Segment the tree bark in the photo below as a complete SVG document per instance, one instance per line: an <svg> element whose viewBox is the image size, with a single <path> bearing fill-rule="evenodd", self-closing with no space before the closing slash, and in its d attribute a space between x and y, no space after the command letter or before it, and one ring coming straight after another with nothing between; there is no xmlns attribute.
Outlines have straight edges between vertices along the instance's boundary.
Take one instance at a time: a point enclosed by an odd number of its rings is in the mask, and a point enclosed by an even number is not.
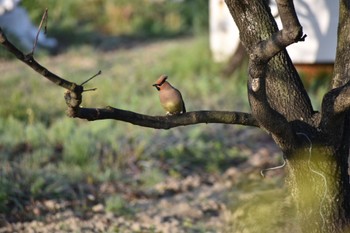
<svg viewBox="0 0 350 233"><path fill-rule="evenodd" d="M292 1L286 0L276 0L282 23L283 29L279 31L266 1L258 0L225 0L240 31L240 38L245 47L249 57L248 93L253 115L261 127L270 133L283 152L288 165L287 185L296 203L301 232L342 232L349 230L350 216L350 190L348 170L349 144L350 130L349 123L350 93L349 89L350 63L350 33L349 1L341 0L338 39L337 56L332 84L332 88L324 97L320 113L313 110L310 100L290 59L285 49L289 45L303 40L302 28L296 15Z"/></svg>

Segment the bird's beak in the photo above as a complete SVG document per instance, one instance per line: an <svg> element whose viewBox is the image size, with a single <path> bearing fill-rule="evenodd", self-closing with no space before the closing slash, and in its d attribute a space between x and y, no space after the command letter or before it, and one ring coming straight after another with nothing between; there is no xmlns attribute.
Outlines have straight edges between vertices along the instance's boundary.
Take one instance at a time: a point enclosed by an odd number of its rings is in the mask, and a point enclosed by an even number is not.
<svg viewBox="0 0 350 233"><path fill-rule="evenodd" d="M151 85L153 86L159 91L160 90L159 85L160 84L155 84Z"/></svg>

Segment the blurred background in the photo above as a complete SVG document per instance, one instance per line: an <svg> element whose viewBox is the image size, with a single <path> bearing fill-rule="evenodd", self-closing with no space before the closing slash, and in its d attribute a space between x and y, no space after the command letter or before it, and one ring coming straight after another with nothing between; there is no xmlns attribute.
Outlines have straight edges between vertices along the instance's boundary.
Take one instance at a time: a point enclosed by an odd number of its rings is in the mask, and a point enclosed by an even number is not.
<svg viewBox="0 0 350 233"><path fill-rule="evenodd" d="M111 120L91 122L66 117L63 90L45 79L0 47L0 228L0 232L45 229L49 231L102 232L172 232L219 232L238 232L245 229L249 232L261 232L262 227L273 227L280 232L290 226L289 217L293 218L291 203L285 200L287 195L283 185L283 169L268 172L264 180L260 175L260 170L282 164L281 153L265 133L257 129L233 125L205 124L162 130L149 129ZM34 39L44 11L48 7L47 33L41 35L35 57L44 66L56 74L72 82L81 83L102 69L102 74L85 86L98 90L84 93L82 105L88 107L103 107L109 105L114 107L151 115L164 115L156 90L151 86L161 74L167 74L171 83L181 91L188 111L203 110L231 110L249 112L246 90L246 62L243 56L239 66L234 71L224 72L230 60L214 62L209 41L209 2L205 0L86 0L64 1L46 0L22 0L17 7L18 13L29 24L2 25L10 40L26 53L31 51L31 43L21 41L11 29L23 26L22 32L26 29L31 28L26 37ZM308 86L314 105L318 105L327 85L323 82ZM3 10L3 15L17 8L14 6ZM283 222L278 218L282 213L286 216ZM248 214L254 210L256 215Z"/></svg>

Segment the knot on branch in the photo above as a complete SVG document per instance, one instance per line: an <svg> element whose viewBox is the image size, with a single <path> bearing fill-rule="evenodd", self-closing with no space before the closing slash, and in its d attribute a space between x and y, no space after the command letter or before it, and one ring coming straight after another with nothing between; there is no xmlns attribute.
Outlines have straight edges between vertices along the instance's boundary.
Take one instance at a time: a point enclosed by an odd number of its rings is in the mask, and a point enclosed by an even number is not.
<svg viewBox="0 0 350 233"><path fill-rule="evenodd" d="M303 30L301 26L293 26L282 30L287 32L286 33L286 34L289 41L288 44L290 44L292 42L297 43L295 42L304 41L306 36L307 35L303 35Z"/></svg>
<svg viewBox="0 0 350 233"><path fill-rule="evenodd" d="M66 103L68 107L66 114L70 117L75 117L76 113L79 108L82 101L82 88L80 91L80 88L73 88L73 91L69 90L65 91L64 96ZM75 86L78 87L80 86Z"/></svg>
<svg viewBox="0 0 350 233"><path fill-rule="evenodd" d="M251 82L251 87L254 92L257 92L259 90L260 86L260 79L258 78L253 78Z"/></svg>
<svg viewBox="0 0 350 233"><path fill-rule="evenodd" d="M64 94L64 96L67 106L73 108L79 107L82 101L82 97L81 93L77 93L67 90Z"/></svg>

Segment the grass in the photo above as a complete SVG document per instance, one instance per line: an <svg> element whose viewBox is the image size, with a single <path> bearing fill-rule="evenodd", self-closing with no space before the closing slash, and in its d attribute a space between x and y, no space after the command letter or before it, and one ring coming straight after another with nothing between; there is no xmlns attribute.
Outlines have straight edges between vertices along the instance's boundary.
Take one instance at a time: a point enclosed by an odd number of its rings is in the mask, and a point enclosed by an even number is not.
<svg viewBox="0 0 350 233"><path fill-rule="evenodd" d="M208 2L205 0L187 0L180 3L175 1L134 1L120 0L98 1L90 1L88 5L84 0L69 1L64 4L59 2L50 0L34 0L30 1L23 1L22 6L27 9L33 21L38 25L46 7L49 11L49 17L48 21L49 35L71 44L92 43L110 36L125 36L149 38L152 37L160 37L165 38L177 35L192 34L202 34L208 32L208 13L209 15Z"/></svg>
<svg viewBox="0 0 350 233"><path fill-rule="evenodd" d="M65 107L62 90L16 60L3 60L0 64L0 70L3 75L0 81L1 90L0 115L0 212L5 213L10 221L23 220L39 217L27 210L27 206L37 201L50 199L75 201L75 211L82 212L89 210L87 197L105 183L126 187L130 190L146 192L169 176L179 178L196 173L219 174L247 159L252 153L252 149L260 146L255 136L256 130L239 126L206 124L177 128L170 130L158 130L138 127L127 123L107 120L92 122L67 118L64 113ZM99 70L102 70L102 75L90 82L87 87L98 87L97 91L84 93L83 105L89 107L102 107L107 105L151 115L160 115L165 114L159 103L157 93L151 85L159 75L165 73L169 75L169 81L182 91L188 111L207 109L249 111L245 81L246 67L243 67L231 77L223 78L220 74L222 66L211 62L206 35L143 43L141 47L137 45L129 49L102 51L97 47L84 45L73 47L61 54L47 58L45 54L38 56L38 60L55 73L74 82L81 83ZM294 222L291 205L283 201L287 196L280 179L264 180L248 177L241 180L230 192L226 194L232 213L226 220L228 231L242 231L249 228L253 232L265 232L261 229L290 229L288 222ZM106 210L116 215L131 217L134 213L126 198L118 192L107 192L95 195L98 200L104 203ZM206 230L196 225L189 218L186 227L190 229ZM279 216L288 216L286 221ZM239 136L250 131L247 136ZM262 226L257 228L257 222Z"/></svg>
<svg viewBox="0 0 350 233"><path fill-rule="evenodd" d="M247 154L241 153L233 148L234 144L230 137L232 130L241 130L243 127L229 127L217 125L202 125L178 128L170 131L158 130L137 127L123 122L108 121L88 122L76 119L70 119L65 116L65 105L62 90L16 60L3 60L0 65L0 69L3 74L0 84L2 87L0 107L0 167L2 184L0 188L0 207L4 212L19 210L27 203L36 199L61 197L70 199L79 194L72 194L79 184L96 184L121 180L135 188L149 187L163 180L165 175L186 176L185 168L190 168L194 171L218 172L230 165L244 160ZM102 107L107 105L151 115L164 115L156 91L151 85L163 73L168 74L172 83L182 91L187 107L189 111L204 109L230 110L248 110L246 98L236 98L245 95L243 77L235 76L238 85L221 85L229 80L220 77L220 66L211 62L206 37L197 37L160 41L153 43L149 42L131 49L123 49L106 52L84 45L70 49L65 53L52 57L41 55L37 58L43 65L57 74L79 84L101 69L103 74L89 83L88 87L97 87L98 91L85 93L82 105L90 107ZM161 167L172 167L167 172ZM8 184L15 184L10 189ZM131 173L133 177L127 176Z"/></svg>
<svg viewBox="0 0 350 233"><path fill-rule="evenodd" d="M220 174L228 168L246 160L258 143L253 136L240 137L244 132L255 131L249 135L257 134L254 129L228 125L204 124L177 128L170 130L158 130L138 127L127 123L106 120L93 122L66 118L63 91L18 61L3 59L0 64L1 79L0 108L0 212L5 214L12 220L36 218L26 210L26 206L37 201L49 199L73 200L81 204L76 208L83 211L86 207L85 198L94 191L94 187L109 183L122 186L132 190L149 190L168 176L179 178L184 177L192 173L203 173ZM221 77L222 66L211 62L207 36L198 36L163 40L148 41L141 44L133 44L130 49L122 48L118 49L102 50L96 45L91 46L84 44L70 48L58 55L49 57L45 54L39 54L37 60L55 73L74 82L81 83L99 70L103 73L89 83L86 87L97 87L97 91L84 93L83 105L89 107L101 107L109 105L115 107L152 115L163 115L165 111L161 108L155 89L151 86L160 74L168 74L170 82L182 92L188 111L201 110L226 110L249 111L245 82L246 66L228 78ZM234 213L227 226L230 230L254 229L256 222L262 222L265 226L286 227L284 222L277 218L283 210L279 203L286 195L279 180L266 181L245 179L228 195ZM106 192L98 195L106 206L106 210L118 215L129 216L133 214L126 199L120 194ZM273 221L269 221L271 206L275 209ZM249 214L257 209L259 213L253 219ZM189 219L187 224L190 229L193 223ZM317 92L313 100L317 101Z"/></svg>
<svg viewBox="0 0 350 233"><path fill-rule="evenodd" d="M0 64L1 77L0 109L0 211L19 220L19 213L25 212L25 206L38 200L48 199L83 200L95 187L105 183L120 183L134 190L146 190L164 180L166 176L183 177L193 173L220 173L246 159L252 151L239 146L256 144L253 137L251 142L238 136L244 131L252 130L245 127L210 124L181 127L170 130L158 130L138 127L127 123L106 120L93 122L67 118L65 114L65 105L62 90L16 60L3 60ZM133 45L132 49L122 49L106 51L87 45L75 46L56 56L39 55L38 59L42 64L55 73L74 82L81 83L99 70L104 72L86 86L99 88L97 91L84 93L83 105L89 107L102 107L106 105L152 115L163 115L165 111L161 108L155 89L151 86L160 74L168 74L170 82L182 92L188 111L213 109L218 110L249 111L245 84L246 72L245 66L231 77L224 78L220 76L222 66L211 62L207 36L198 36L173 39L142 42L140 45ZM107 193L102 195L105 200L106 208L113 213L124 215L133 214L122 195ZM253 204L260 198L272 201L266 197L271 193L268 189L279 183L275 181L272 186L262 182L262 191L250 199ZM276 199L284 196L282 188L277 185L276 192ZM258 211L263 216L267 216L265 203ZM252 206L239 206L233 202L234 209L245 208L250 210ZM232 229L240 229L246 227L232 223ZM236 195L242 194L246 200L246 193L233 190ZM256 220L249 218L244 222L249 225ZM248 217L244 215L235 218L240 219ZM265 221L263 217L255 221ZM279 204L273 203L274 209Z"/></svg>
<svg viewBox="0 0 350 233"><path fill-rule="evenodd" d="M82 120L65 117L65 106L62 89L49 82L0 48L0 87L0 218L3 212L10 221L39 218L27 208L38 201L50 199L74 201L77 205L72 207L78 212L89 209L88 195L92 195L105 205L106 210L116 215L132 216L134 212L122 191L97 193L102 184L110 184L130 190L146 192L169 176L179 178L196 173L219 174L247 159L256 143L256 137L241 137L242 132L257 132L253 129L237 126L206 124L178 128L166 131L142 128L121 122L109 121L87 122ZM160 10L158 5L127 1L94 1L94 7L81 0L60 4L53 0L22 1L35 22L39 22L44 8L49 7L49 36L55 36L64 45L57 56L49 56L45 53L37 53L37 60L53 72L73 82L81 83L101 69L103 74L88 83L87 87L97 87L97 91L84 93L83 105L89 107L102 107L106 105L152 115L165 114L159 103L157 91L151 86L161 73L169 75L169 81L181 91L188 111L201 110L226 110L249 111L246 89L246 66L230 77L220 77L222 66L212 62L206 33L207 27L207 0L186 1L186 6L165 4L161 14L154 14L154 9ZM287 216L287 220L292 219L289 203L279 204L287 195L280 180L263 180L249 177L240 181L227 195L233 214L227 221L227 232L245 231L260 232L264 229L278 232L289 227L279 216ZM311 86L312 100L318 106L325 87ZM184 225L189 230L205 232L204 228L189 219ZM136 12L130 20L117 13L130 6ZM181 36L195 33L196 37Z"/></svg>

